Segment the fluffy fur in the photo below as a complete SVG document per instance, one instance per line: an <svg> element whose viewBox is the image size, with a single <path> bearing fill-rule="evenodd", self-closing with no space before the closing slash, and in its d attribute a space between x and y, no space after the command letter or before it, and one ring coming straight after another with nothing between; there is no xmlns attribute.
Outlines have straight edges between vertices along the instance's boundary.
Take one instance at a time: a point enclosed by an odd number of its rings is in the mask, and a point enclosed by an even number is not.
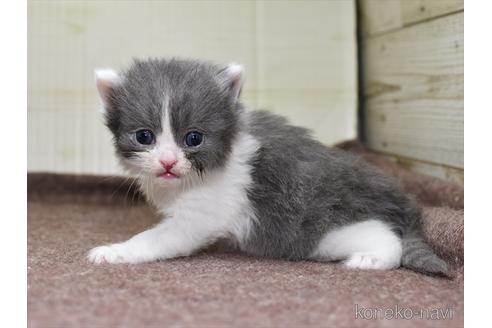
<svg viewBox="0 0 492 328"><path fill-rule="evenodd" d="M361 159L338 150L331 149L312 139L307 129L291 126L284 118L262 111L245 111L239 100L243 71L240 65L220 66L205 62L175 59L167 60L136 61L127 71L120 74L106 71L96 75L97 83L106 111L106 124L113 133L116 152L123 165L138 178L142 190L163 216L160 224L121 243L98 247L90 251L89 259L96 263L136 263L189 255L220 238L230 239L244 252L259 256L294 260L309 259L324 261L344 260L348 268L391 269L402 265L415 270L432 274L447 274L447 264L435 255L422 237L420 227L421 211L396 188L392 182L366 165ZM152 145L139 145L134 134L140 129L150 129L157 137ZM178 160L172 170L179 178L167 179L161 177L163 157ZM183 140L190 130L203 133L203 141L198 147L188 147Z"/></svg>

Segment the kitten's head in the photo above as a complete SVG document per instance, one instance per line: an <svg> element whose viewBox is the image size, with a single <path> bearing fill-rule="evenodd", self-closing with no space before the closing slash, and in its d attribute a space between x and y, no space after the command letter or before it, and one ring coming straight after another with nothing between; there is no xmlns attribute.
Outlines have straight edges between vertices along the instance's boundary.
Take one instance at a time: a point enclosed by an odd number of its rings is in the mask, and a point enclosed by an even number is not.
<svg viewBox="0 0 492 328"><path fill-rule="evenodd" d="M239 65L219 66L205 62L175 59L167 60L152 59L143 61L135 61L129 69L120 73L110 70L96 70L97 86L104 105L106 124L113 134L116 151L123 165L133 173L146 178L154 178L157 182L167 184L176 184L188 177L199 175L220 167L226 163L232 144L237 132L242 108L238 100L242 85L243 68Z"/></svg>

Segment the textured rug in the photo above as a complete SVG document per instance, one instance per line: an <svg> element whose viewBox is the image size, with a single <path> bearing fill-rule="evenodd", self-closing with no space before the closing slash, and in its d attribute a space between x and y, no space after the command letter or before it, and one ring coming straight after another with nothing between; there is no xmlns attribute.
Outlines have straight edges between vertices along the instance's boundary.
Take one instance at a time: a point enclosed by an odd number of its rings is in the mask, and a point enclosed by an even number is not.
<svg viewBox="0 0 492 328"><path fill-rule="evenodd" d="M411 173L353 143L340 146L358 153L386 173L395 177L406 192L418 199L424 208L426 236L439 254L450 263L453 275L451 279L430 277L403 269L384 271L349 270L340 265L305 261L295 262L254 258L213 248L191 257L138 265L94 265L87 262L85 256L89 249L100 244L124 240L158 222L151 207L147 206L129 182L122 178L28 173L28 327L309 327L463 327L463 188L434 178Z"/></svg>

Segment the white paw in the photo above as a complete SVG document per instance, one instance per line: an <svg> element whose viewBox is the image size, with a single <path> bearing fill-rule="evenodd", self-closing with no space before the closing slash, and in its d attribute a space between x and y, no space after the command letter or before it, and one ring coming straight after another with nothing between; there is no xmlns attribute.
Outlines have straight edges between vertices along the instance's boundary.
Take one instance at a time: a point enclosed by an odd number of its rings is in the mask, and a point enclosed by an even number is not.
<svg viewBox="0 0 492 328"><path fill-rule="evenodd" d="M122 263L127 262L122 254L120 249L116 243L112 245L102 246L96 247L90 250L87 257L89 261L96 264L109 263Z"/></svg>
<svg viewBox="0 0 492 328"><path fill-rule="evenodd" d="M354 254L349 257L344 263L346 267L354 269L377 269L381 270L390 269L398 267L398 263L393 263L397 261L388 261L387 259L383 259L379 257L372 254L362 254Z"/></svg>

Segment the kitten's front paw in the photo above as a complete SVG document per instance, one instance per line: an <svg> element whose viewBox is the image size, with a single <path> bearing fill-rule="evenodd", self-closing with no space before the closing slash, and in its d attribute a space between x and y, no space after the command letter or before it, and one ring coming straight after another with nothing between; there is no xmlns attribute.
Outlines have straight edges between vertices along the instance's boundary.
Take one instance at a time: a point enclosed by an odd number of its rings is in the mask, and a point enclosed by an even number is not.
<svg viewBox="0 0 492 328"><path fill-rule="evenodd" d="M114 245L109 245L96 247L90 250L87 257L89 261L96 264L109 263L124 263L126 259L122 255L117 244L112 244Z"/></svg>

